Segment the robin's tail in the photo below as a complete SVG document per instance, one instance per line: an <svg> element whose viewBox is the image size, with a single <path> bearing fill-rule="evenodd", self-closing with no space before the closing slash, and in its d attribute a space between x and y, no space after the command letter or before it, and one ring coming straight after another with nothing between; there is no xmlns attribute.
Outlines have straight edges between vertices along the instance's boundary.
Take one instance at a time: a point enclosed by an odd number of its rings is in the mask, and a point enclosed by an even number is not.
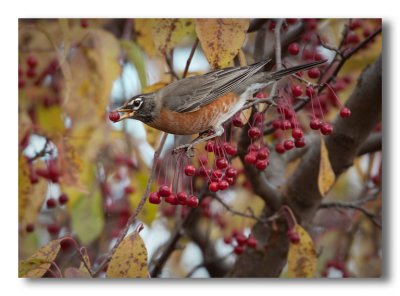
<svg viewBox="0 0 400 296"><path fill-rule="evenodd" d="M276 72L270 74L270 79L273 80L278 80L283 77L293 74L299 71L303 71L308 69L313 68L326 62L328 60L320 60L322 61L317 61L301 65L291 67L276 71Z"/></svg>

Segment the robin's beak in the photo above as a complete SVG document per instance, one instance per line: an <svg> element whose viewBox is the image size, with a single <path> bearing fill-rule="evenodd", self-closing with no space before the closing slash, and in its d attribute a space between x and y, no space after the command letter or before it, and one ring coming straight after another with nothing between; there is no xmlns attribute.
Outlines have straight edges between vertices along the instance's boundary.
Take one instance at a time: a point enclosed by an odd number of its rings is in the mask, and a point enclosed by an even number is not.
<svg viewBox="0 0 400 296"><path fill-rule="evenodd" d="M135 111L136 110L131 109L124 105L125 106L121 106L121 107L114 110L112 111L115 112L122 113L122 114L119 119L114 122L117 122L121 121L127 118L130 118L134 115Z"/></svg>

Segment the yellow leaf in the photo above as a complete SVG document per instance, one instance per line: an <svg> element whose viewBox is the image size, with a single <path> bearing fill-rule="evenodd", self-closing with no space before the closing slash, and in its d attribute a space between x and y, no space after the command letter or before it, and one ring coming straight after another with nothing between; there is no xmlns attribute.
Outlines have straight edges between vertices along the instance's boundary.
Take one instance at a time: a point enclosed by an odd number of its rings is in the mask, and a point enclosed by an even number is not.
<svg viewBox="0 0 400 296"><path fill-rule="evenodd" d="M65 185L82 187L82 185L79 185L80 181L79 178L79 174L82 170L83 164L82 160L75 147L70 144L66 139L64 139L57 144L58 157L60 162L60 166L62 169L62 183Z"/></svg>
<svg viewBox="0 0 400 296"><path fill-rule="evenodd" d="M34 254L29 258L25 260L20 261L19 266L19 277L34 278L39 278L43 276L47 271L50 268L51 264L55 259L60 249L59 240L54 240L42 247Z"/></svg>
<svg viewBox="0 0 400 296"><path fill-rule="evenodd" d="M164 55L169 53L184 37L189 35L190 33L194 32L194 28L193 21L189 19L152 19L152 33L156 49L160 54Z"/></svg>
<svg viewBox="0 0 400 296"><path fill-rule="evenodd" d="M78 238L83 245L88 245L100 235L103 229L104 225L104 215L102 205L102 200L100 192L96 191L95 193L90 196L83 195L78 198L72 206L71 221L73 230L76 234Z"/></svg>
<svg viewBox="0 0 400 296"><path fill-rule="evenodd" d="M295 244L294 243L290 243L288 255L288 277L293 278L311 278L315 276L317 265L317 258L312 239L309 235L300 225L296 224L294 231L296 231L300 238L299 242Z"/></svg>
<svg viewBox="0 0 400 296"><path fill-rule="evenodd" d="M135 231L124 239L118 247L111 259L108 266L106 275L110 278L148 278L147 261L147 251L143 241L139 234Z"/></svg>
<svg viewBox="0 0 400 296"><path fill-rule="evenodd" d="M154 92L168 85L168 83L166 82L158 82L156 83L144 88L143 91L143 93L149 93Z"/></svg>
<svg viewBox="0 0 400 296"><path fill-rule="evenodd" d="M18 209L19 209L18 213L19 221L23 221L22 220L24 216L24 213L28 203L28 198L30 193L31 185L30 181L29 174L28 164L24 156L20 152L19 157L19 167L18 188L19 191L18 196Z"/></svg>
<svg viewBox="0 0 400 296"><path fill-rule="evenodd" d="M36 110L37 114L37 123L39 127L43 132L46 135L51 137L57 135L62 134L65 130L65 126L64 121L62 115L62 110L60 106L55 105L48 107L42 105L38 105Z"/></svg>
<svg viewBox="0 0 400 296"><path fill-rule="evenodd" d="M330 190L333 185L335 181L335 173L334 173L330 163L328 151L326 147L324 139L321 136L320 158L320 163L318 179L318 186L320 194L323 196Z"/></svg>
<svg viewBox="0 0 400 296"><path fill-rule="evenodd" d="M148 181L149 173L148 171L138 171L133 174L131 181L131 186L135 189L135 193L131 194L129 199L130 203L132 209L136 209L143 195ZM147 202L140 213L138 218L142 221L148 225L155 219L159 206L151 204ZM151 192L156 190L156 187L153 183L152 187Z"/></svg>
<svg viewBox="0 0 400 296"><path fill-rule="evenodd" d="M249 26L249 19L197 19L195 22L196 32L201 44L203 50L212 68L223 68L231 65L234 58L237 55L243 44L245 39L247 30Z"/></svg>
<svg viewBox="0 0 400 296"><path fill-rule="evenodd" d="M142 89L143 88L147 86L147 78L146 73L145 60L144 55L141 49L135 42L127 40L122 40L121 42L121 46L125 49L127 53L127 57L130 62L133 63L137 71L141 85Z"/></svg>
<svg viewBox="0 0 400 296"><path fill-rule="evenodd" d="M154 56L156 53L156 51L152 34L152 27L151 25L152 19L135 19L134 22L134 26L138 44L139 44L150 57Z"/></svg>
<svg viewBox="0 0 400 296"><path fill-rule="evenodd" d="M46 197L46 192L48 188L48 182L42 178L39 178L39 182L32 187L28 201L27 206L25 210L23 219L25 224L35 223L37 216L39 213Z"/></svg>

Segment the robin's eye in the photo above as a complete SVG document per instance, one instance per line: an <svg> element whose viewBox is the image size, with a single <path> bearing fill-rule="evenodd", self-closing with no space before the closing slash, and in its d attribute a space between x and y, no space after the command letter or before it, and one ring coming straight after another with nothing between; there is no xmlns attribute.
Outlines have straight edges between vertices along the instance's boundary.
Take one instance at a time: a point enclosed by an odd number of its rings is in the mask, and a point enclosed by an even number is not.
<svg viewBox="0 0 400 296"><path fill-rule="evenodd" d="M133 107L134 110L138 110L142 104L143 102L144 101L140 98L138 98L134 100L129 103L129 105Z"/></svg>

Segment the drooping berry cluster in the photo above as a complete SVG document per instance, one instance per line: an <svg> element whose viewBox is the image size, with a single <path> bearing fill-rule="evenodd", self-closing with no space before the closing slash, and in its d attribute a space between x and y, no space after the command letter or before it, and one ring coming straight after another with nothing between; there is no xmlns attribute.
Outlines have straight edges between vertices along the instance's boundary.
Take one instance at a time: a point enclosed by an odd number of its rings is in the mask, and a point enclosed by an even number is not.
<svg viewBox="0 0 400 296"><path fill-rule="evenodd" d="M247 247L250 248L255 249L257 246L257 240L253 235L249 235L248 238L243 232L236 230L234 230L231 235L227 236L224 237L224 243L228 245L232 245L234 247L233 251L236 255L240 255L244 252Z"/></svg>

